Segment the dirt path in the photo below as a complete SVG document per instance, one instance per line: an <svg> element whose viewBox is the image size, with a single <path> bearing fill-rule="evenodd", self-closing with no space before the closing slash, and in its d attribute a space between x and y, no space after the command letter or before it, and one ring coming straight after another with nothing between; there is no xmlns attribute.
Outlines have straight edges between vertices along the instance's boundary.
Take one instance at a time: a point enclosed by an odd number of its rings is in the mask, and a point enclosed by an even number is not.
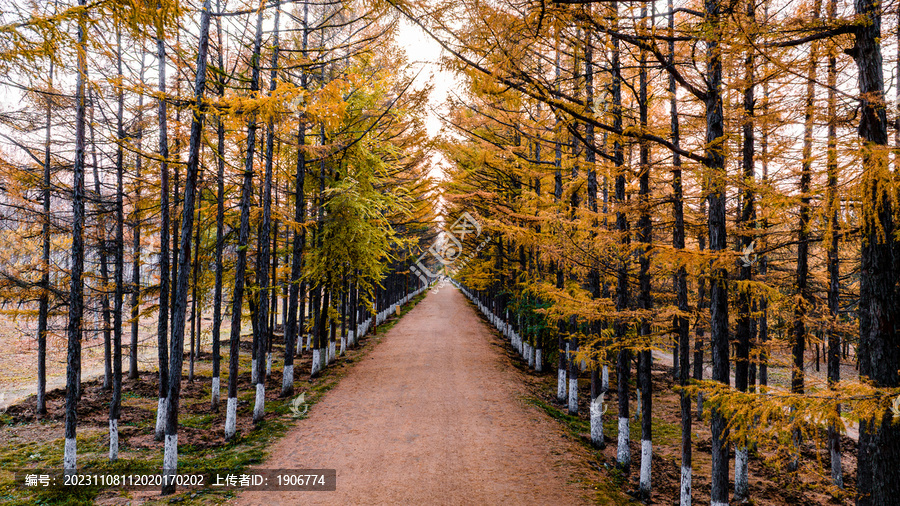
<svg viewBox="0 0 900 506"><path fill-rule="evenodd" d="M587 503L587 493L575 480L570 455L580 449L560 435L559 425L521 399L525 392L518 371L511 366L486 327L456 288L447 286L430 295L400 321L366 357L273 448L270 459L259 468L337 469L337 492L245 492L233 502L241 505L312 504L563 504L570 505Z"/></svg>

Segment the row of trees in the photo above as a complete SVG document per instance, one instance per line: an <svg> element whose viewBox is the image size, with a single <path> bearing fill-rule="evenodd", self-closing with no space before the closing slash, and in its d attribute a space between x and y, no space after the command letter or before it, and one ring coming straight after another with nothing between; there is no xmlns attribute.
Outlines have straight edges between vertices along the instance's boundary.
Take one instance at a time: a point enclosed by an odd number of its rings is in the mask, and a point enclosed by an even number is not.
<svg viewBox="0 0 900 506"><path fill-rule="evenodd" d="M139 349L144 342L158 352L157 440L164 440L164 473L176 473L178 450L178 414L185 359L191 382L200 345L200 314L212 310L212 410L219 409L223 319L229 318L225 438L235 436L240 339L248 317L253 326L252 381L255 385L254 422L265 415L265 379L272 367L272 345L277 327L284 339L282 397L293 393L295 356L312 349L312 377L422 284L405 270L420 241L429 237L435 211L428 197L434 192L424 166L430 154L421 112L429 90L411 91L403 55L391 40L398 18L381 6L325 1L257 1L239 5L216 1L102 2L88 5L82 0L76 4L42 2L5 9L0 45L6 88L22 100L3 116L5 146L2 153L4 260L0 293L9 310L37 320L38 414L46 413L46 350L54 335L65 334L67 345L64 469L76 468L76 434L86 310L99 312L105 355L105 388L110 389L110 460L117 459L124 352L128 357L128 377L139 379ZM156 317L154 338L139 335L139 319ZM130 341L123 343L123 332L130 322Z"/></svg>
<svg viewBox="0 0 900 506"><path fill-rule="evenodd" d="M641 420L640 496L651 498L653 392L651 349L671 349L681 395L682 445L681 505L692 503L692 402L711 426L711 501L715 506L729 503L730 446L734 445L734 500L748 500L748 461L752 451L781 462L789 470L818 467L800 459L801 445L825 439L833 493L841 496L846 476L841 464L840 434L858 421L860 431L854 491L859 505L896 503L900 436L889 407L900 391L900 306L900 240L895 229L899 126L891 147L888 118L897 106L887 98L884 63L883 47L900 48L895 6L874 2L788 2L707 0L674 4L611 2L449 2L438 6L396 1L395 5L441 43L468 86L453 100L449 122L458 136L446 139L442 149L452 162L445 191L450 216L467 210L486 225L494 240L487 256L466 265L458 277L537 371L556 361L559 401L577 414L580 362L589 368L593 441L603 445L601 406L613 367L619 419L617 461L626 470L632 463L629 428L632 368L636 361L636 397ZM809 374L810 348L825 350L827 371L822 381ZM790 379L779 382L769 374L775 366L787 367ZM842 378L850 349L859 373Z"/></svg>

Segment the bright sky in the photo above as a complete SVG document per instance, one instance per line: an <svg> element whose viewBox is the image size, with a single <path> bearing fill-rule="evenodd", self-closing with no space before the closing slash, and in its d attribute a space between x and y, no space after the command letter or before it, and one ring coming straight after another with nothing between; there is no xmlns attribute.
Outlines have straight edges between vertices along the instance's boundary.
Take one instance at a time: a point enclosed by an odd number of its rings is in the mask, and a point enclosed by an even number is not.
<svg viewBox="0 0 900 506"><path fill-rule="evenodd" d="M440 61L443 51L439 45L419 28L405 19L401 19L398 35L398 43L405 49L414 74L422 69L413 87L419 89L431 83L434 87L430 97L430 108L426 122L429 136L433 137L437 135L443 126L440 119L440 115L450 90L456 83L455 75L440 68ZM446 161L439 154L432 157L432 166L429 172L432 178L443 179L443 173L440 167Z"/></svg>
<svg viewBox="0 0 900 506"><path fill-rule="evenodd" d="M413 87L420 89L427 84L431 84L435 86L431 96L431 107L438 108L446 99L450 85L453 81L453 75L441 69L439 61L443 52L439 45L419 28L405 19L401 19L400 27L398 35L398 42L406 51L410 63L413 67L413 72L417 72L420 67L422 71ZM430 112L428 122L428 133L432 136L436 135L441 127L440 119Z"/></svg>

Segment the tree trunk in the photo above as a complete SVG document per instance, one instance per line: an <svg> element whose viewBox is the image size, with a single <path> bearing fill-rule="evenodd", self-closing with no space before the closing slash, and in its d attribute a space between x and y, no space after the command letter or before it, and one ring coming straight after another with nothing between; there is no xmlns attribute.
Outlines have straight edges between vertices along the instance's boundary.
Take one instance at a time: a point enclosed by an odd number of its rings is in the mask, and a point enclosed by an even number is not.
<svg viewBox="0 0 900 506"><path fill-rule="evenodd" d="M217 136L217 167L216 228L215 271L213 310L212 345L211 410L218 412L220 393L221 352L222 290L224 231L224 200L225 134L224 116L219 114L216 118ZM222 32L220 17L216 17L216 30L218 42L217 51L218 68L224 68ZM216 83L217 92L220 99L224 98L225 84L223 76L216 76ZM221 12L220 1L217 0L217 11Z"/></svg>
<svg viewBox="0 0 900 506"><path fill-rule="evenodd" d="M49 306L50 272L50 254L51 238L50 233L51 211L51 148L52 126L52 99L48 95L46 106L46 131L43 170L42 195L43 212L41 237L42 237L41 290L39 306L37 337L38 346L37 369L37 377L36 414L43 417L46 413L46 337L48 328ZM49 65L48 90L52 92L53 86L54 63L51 58Z"/></svg>
<svg viewBox="0 0 900 506"><path fill-rule="evenodd" d="M113 363L112 396L110 404L109 417L110 444L109 449L109 461L116 461L118 457L118 420L120 416L122 380L122 319L124 292L124 205L123 201L124 189L124 159L123 144L125 140L125 132L123 126L124 104L124 92L120 84L118 91L117 102L117 139L116 162L117 183L116 194L116 231L114 260L115 264L115 278L113 338ZM117 41L116 48L117 72L121 83L125 81L122 69L121 46L121 29L117 26L116 37Z"/></svg>
<svg viewBox="0 0 900 506"><path fill-rule="evenodd" d="M293 394L293 359L295 342L298 350L302 352L303 344L303 316L305 312L305 297L301 297L302 285L301 286L303 252L305 233L305 229L299 231L295 228L293 237L290 282L289 289L287 318L285 328L285 353L282 391L281 396L287 396ZM295 206L294 221L298 224L302 224L305 220L306 203L305 198L306 152L305 154L306 124L301 114L297 135L298 147L295 181ZM304 4L304 11L302 45L305 58L308 41L308 4ZM307 72L301 72L301 88L305 90L307 86Z"/></svg>
<svg viewBox="0 0 900 506"><path fill-rule="evenodd" d="M768 297L761 297L759 301L758 339L759 343L758 359L759 363L759 383L761 392L765 390L768 384L768 317L767 313L768 305ZM763 92L760 148L761 154L762 184L764 188L768 183L768 104L769 96L767 80L763 85ZM768 227L768 219L764 216L761 222L761 228L760 249L764 250L759 260L758 273L762 282L766 281L768 262L768 258L765 252L767 246L766 231ZM768 2L763 2L763 18L768 20Z"/></svg>
<svg viewBox="0 0 900 506"><path fill-rule="evenodd" d="M192 292L191 301L191 313L190 320L191 324L190 353L188 381L193 383L195 362L199 353L199 343L200 327L198 315L198 309L199 305L198 296L199 264L200 241L201 215L200 207L198 204L196 217L197 225L194 240L194 258L192 264L191 288ZM202 190L197 191L202 199Z"/></svg>
<svg viewBox="0 0 900 506"><path fill-rule="evenodd" d="M705 99L706 119L706 163L710 176L708 192L709 212L708 222L710 247L717 255L727 249L726 225L726 175L724 153L719 147L724 140L724 121L721 89L722 85L722 61L720 44L722 27L720 18L722 6L719 0L705 0L705 16L708 24L706 81L707 87ZM728 346L728 297L727 270L722 267L713 267L710 278L710 333L712 356L713 380L728 385L730 381ZM726 420L718 410L713 409L711 423L712 440L711 501L713 506L728 504L729 459L729 450L727 441Z"/></svg>
<svg viewBox="0 0 900 506"><path fill-rule="evenodd" d="M704 310L708 308L707 293L707 282L708 276L701 274L698 280L697 325L694 349L694 358L693 379L699 381L703 380L704 372L704 339L706 327L706 319L704 315ZM708 233L701 230L698 234L698 249L702 252L706 250ZM698 419L702 419L703 415L703 392L698 392L697 405L697 415ZM700 204L700 215L706 215L706 200L704 197Z"/></svg>
<svg viewBox="0 0 900 506"><path fill-rule="evenodd" d="M273 172L274 122L271 118L268 123L266 144L265 163L265 178L263 192L263 212L260 233L259 243L261 247L259 254L259 301L258 318L260 329L259 347L257 351L257 373L256 396L254 408L253 420L257 423L262 420L264 414L266 366L266 358L268 354L268 342L271 338L271 331L268 327L268 306L270 247L270 228ZM277 84L277 70L279 51L279 26L280 4L275 9L274 30L274 50L272 58L272 68L270 80L270 96ZM255 48L255 59L259 60L259 44ZM263 10L260 8L258 22L261 23ZM257 39L261 44L261 30Z"/></svg>
<svg viewBox="0 0 900 506"><path fill-rule="evenodd" d="M106 227L106 204L103 199L103 195L101 191L94 122L95 98L89 90L88 95L90 102L90 116L88 124L89 129L92 159L92 168L96 197L98 221L98 251L100 271L100 278L98 290L100 299L104 353L104 374L102 387L105 391L111 389L112 370L111 313L108 291L109 285Z"/></svg>
<svg viewBox="0 0 900 506"><path fill-rule="evenodd" d="M650 253L652 238L652 223L650 215L650 146L646 140L641 140L639 150L639 195L640 213L638 227L641 246L639 257L639 290L638 305L642 313L640 327L641 336L647 341L651 340L650 313L652 305L650 270ZM639 483L639 496L645 501L649 501L651 496L652 428L652 377L651 368L652 364L651 349L643 344L638 356L639 366L642 417L641 415L641 459ZM648 121L647 60L646 51L642 50L639 57L639 90L638 105L640 126L643 132L647 129ZM647 4L641 4L641 19L647 20Z"/></svg>
<svg viewBox="0 0 900 506"><path fill-rule="evenodd" d="M739 261L739 281L748 282L752 280L752 270L755 256L753 252L754 244L751 228L755 223L755 196L754 192L755 178L754 157L755 153L754 114L754 60L752 51L747 51L744 62L743 118L742 131L742 185L744 189L741 203L739 232L742 255ZM738 391L745 392L749 389L751 336L752 330L752 293L746 283L738 294L738 307L736 340L737 346L735 364L735 385ZM749 459L748 448L746 442L740 442L735 452L735 501L744 501L748 498L749 490L748 471ZM755 5L748 3L746 13L746 20L751 34L755 34Z"/></svg>
<svg viewBox="0 0 900 506"><path fill-rule="evenodd" d="M138 97L138 103L136 143L134 188L134 197L132 214L133 218L132 223L133 237L132 250L133 254L132 265L132 278L130 290L131 319L129 359L129 378L135 380L139 379L138 352L138 339L140 312L141 293L141 224L143 217L141 213L142 162L143 120L143 112L144 96L142 92ZM144 83L144 58L145 54L142 47L141 55L140 82Z"/></svg>
<svg viewBox="0 0 900 506"><path fill-rule="evenodd" d="M795 282L797 299L794 308L794 317L791 334L793 366L791 378L791 392L797 394L803 394L805 374L804 368L807 331L805 321L811 300L808 290L809 266L810 216L810 190L812 163L814 109L815 105L816 47L814 42L810 48L809 55L804 117L804 136L799 186L800 200L796 276ZM789 463L788 469L793 472L799 468L799 448L801 436L799 429L796 429L793 436L796 454ZM813 11L813 18L817 19L821 3L817 1Z"/></svg>
<svg viewBox="0 0 900 506"><path fill-rule="evenodd" d="M173 307L173 332L171 342L170 372L168 397L169 401L166 423L165 452L163 462L163 474L170 477L177 473L178 450L177 445L178 415L183 355L184 322L187 300L192 234L194 223L194 203L198 176L203 120L203 97L206 80L207 57L210 16L210 0L205 0L201 12L196 80L194 90L194 104L185 181L180 244L178 260L178 273L175 303ZM175 485L174 481L163 483L162 495L174 493Z"/></svg>
<svg viewBox="0 0 900 506"><path fill-rule="evenodd" d="M565 337L565 323L560 319L557 325L558 363L557 400L561 403L567 403L567 355L568 349ZM554 180L555 184L554 191L554 202L560 205L563 190L561 169L562 161L562 150L560 138L560 121L557 115L554 128L555 167ZM561 74L559 41L557 36L556 46L555 75L558 92L561 88ZM562 290L564 277L561 263L555 262L556 278L556 289Z"/></svg>
<svg viewBox="0 0 900 506"><path fill-rule="evenodd" d="M900 274L900 242L891 239L895 235L894 208L891 175L887 165L887 132L881 47L881 4L871 0L855 0L856 14L868 22L856 26L856 46L851 50L858 66L861 108L859 134L863 142L862 151L863 173L861 184L863 192L862 240L859 307L860 325L859 374L869 378L877 388L894 388L900 385L896 364L900 362L900 296L898 285ZM874 420L862 421L860 425L857 505L863 506L884 506L895 503L900 494L900 444L900 426L893 423L891 411L887 410L877 427Z"/></svg>
<svg viewBox="0 0 900 506"><path fill-rule="evenodd" d="M673 328L677 335L679 362L677 381L682 388L687 385L689 370L689 355L690 351L688 311L687 276L686 268L680 264L675 273L674 283L676 291L676 302L680 314L673 319ZM691 428L692 424L690 396L682 391L680 399L682 434L680 494L680 506L690 506L692 501L692 441ZM677 250L685 250L684 203L681 164L681 158L678 152L673 152L673 214L675 222L673 229L673 247ZM676 147L680 147L680 136L676 80L670 73L668 83L670 108L671 142ZM668 0L668 34L671 38L674 34L674 7L673 0ZM668 43L669 55L669 63L674 65L675 57L674 39Z"/></svg>
<svg viewBox="0 0 900 506"><path fill-rule="evenodd" d="M225 433L226 439L231 439L236 431L236 423L238 359L246 268L246 251L249 240L250 203L253 191L253 161L256 145L257 118L252 112L247 127L246 155L240 202L241 213L235 272L235 283L232 300L232 316L230 336L229 390L226 411L226 420ZM261 38L263 11L263 2L258 8L253 63L250 92L252 96L259 92L259 49L261 45Z"/></svg>
<svg viewBox="0 0 900 506"><path fill-rule="evenodd" d="M627 219L625 211L625 189L626 185L623 146L617 137L614 142L613 151L615 178L616 229L619 236L619 242L623 247L618 256L616 298L616 312L628 310L628 256L623 252L628 248L629 242ZM624 345L618 352L616 371L617 375L618 426L617 465L627 473L630 469L631 459L629 444L630 437L629 416L629 386L631 362L631 351ZM612 73L612 99L613 127L619 131L622 127L621 71L620 62L619 39L613 36L612 41L611 69ZM626 334L626 323L618 319L615 323L615 338L621 344ZM613 1L611 5L613 26L618 26L618 1Z"/></svg>
<svg viewBox="0 0 900 506"><path fill-rule="evenodd" d="M166 413L168 405L168 341L170 276L169 255L169 231L170 227L169 190L167 122L166 81L166 53L162 13L157 21L156 33L158 67L158 84L160 96L158 100L159 144L160 170L160 253L159 258L160 288L157 332L158 336L159 396L155 433L155 439L161 442L164 436ZM162 11L162 3L157 1L157 10Z"/></svg>
<svg viewBox="0 0 900 506"><path fill-rule="evenodd" d="M84 218L84 159L85 137L85 85L87 70L87 61L86 50L87 40L85 15L83 11L78 17L77 69L75 103L75 155L73 169L73 212L70 286L67 331L67 363L65 413L64 471L68 474L74 474L76 467L76 449L77 403L80 386L82 320L83 312ZM83 10L87 0L79 0L78 4Z"/></svg>
<svg viewBox="0 0 900 506"><path fill-rule="evenodd" d="M830 235L830 242L826 243L827 255L827 267L829 278L827 298L829 317L827 328L827 378L829 387L833 387L840 379L840 335L837 329L839 314L840 278L838 241L839 229L838 215L840 205L838 194L838 171L836 115L836 95L835 91L837 83L836 48L832 43L828 48L827 84L827 120L828 124L827 143L827 174L826 215L827 225L826 236ZM840 435L834 424L829 424L827 433L829 454L833 484L839 488L843 488L843 479L840 444ZM829 0L827 7L827 17L830 22L836 18L837 0ZM840 405L835 415L840 416Z"/></svg>

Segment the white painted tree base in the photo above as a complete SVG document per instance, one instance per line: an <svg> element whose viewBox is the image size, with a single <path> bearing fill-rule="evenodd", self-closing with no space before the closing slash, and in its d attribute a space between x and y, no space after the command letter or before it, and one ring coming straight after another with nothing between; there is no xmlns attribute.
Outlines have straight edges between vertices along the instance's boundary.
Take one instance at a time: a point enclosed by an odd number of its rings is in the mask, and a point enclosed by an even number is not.
<svg viewBox="0 0 900 506"><path fill-rule="evenodd" d="M735 470L734 474L735 484L735 500L739 501L745 499L748 495L748 489L749 485L748 480L748 450L746 447L736 448L735 455Z"/></svg>
<svg viewBox="0 0 900 506"><path fill-rule="evenodd" d="M603 425L603 421L602 417L605 407L602 394L591 402L590 411L590 420L591 440L594 445L598 447L604 445Z"/></svg>
<svg viewBox="0 0 900 506"><path fill-rule="evenodd" d="M641 463L639 483L640 492L642 497L649 498L651 491L651 474L652 452L652 440L641 440Z"/></svg>
<svg viewBox="0 0 900 506"><path fill-rule="evenodd" d="M319 373L320 369L320 353L319 349L313 349L312 353L311 370L311 376L315 376Z"/></svg>
<svg viewBox="0 0 900 506"><path fill-rule="evenodd" d="M680 506L691 506L692 500L692 467L686 466L682 466L681 471L680 501Z"/></svg>
<svg viewBox="0 0 900 506"><path fill-rule="evenodd" d="M256 383L256 393L255 398L254 413L253 417L254 421L259 421L264 417L265 411L265 387L263 383Z"/></svg>
<svg viewBox="0 0 900 506"><path fill-rule="evenodd" d="M577 376L569 379L568 406L568 410L569 414L573 414L577 413L578 409L578 387Z"/></svg>
<svg viewBox="0 0 900 506"><path fill-rule="evenodd" d="M540 349L536 349L535 354L535 370L538 372L542 372L543 367L542 366L542 350Z"/></svg>
<svg viewBox="0 0 900 506"><path fill-rule="evenodd" d="M110 438L109 455L109 461L114 462L118 459L119 449L119 444L118 421L117 419L109 419L109 434Z"/></svg>
<svg viewBox="0 0 900 506"><path fill-rule="evenodd" d="M163 474L166 476L171 476L177 474L178 460L178 438L177 434L173 435L169 435L167 434L165 438L163 468Z"/></svg>
<svg viewBox="0 0 900 506"><path fill-rule="evenodd" d="M339 356L343 356L346 352L347 344L347 336L341 336L339 355Z"/></svg>
<svg viewBox="0 0 900 506"><path fill-rule="evenodd" d="M285 365L283 373L282 389L282 393L285 394L291 391L293 386L294 366L292 365Z"/></svg>
<svg viewBox="0 0 900 506"><path fill-rule="evenodd" d="M156 420L155 433L156 440L161 441L164 435L168 404L167 398L163 397L158 400L157 416Z"/></svg>
<svg viewBox="0 0 900 506"><path fill-rule="evenodd" d="M332 342L329 343L329 364L333 362L335 362L334 361L336 357L336 343L332 341Z"/></svg>
<svg viewBox="0 0 900 506"><path fill-rule="evenodd" d="M629 419L626 417L619 417L618 422L618 434L617 457L617 461L620 466L625 466L630 465L630 449L628 444L630 439L630 432Z"/></svg>
<svg viewBox="0 0 900 506"><path fill-rule="evenodd" d="M225 439L228 440L234 436L236 432L236 416L237 398L228 397L226 405Z"/></svg>
<svg viewBox="0 0 900 506"><path fill-rule="evenodd" d="M218 407L220 395L220 377L212 377L211 388L211 401L212 409L216 410Z"/></svg>
<svg viewBox="0 0 900 506"><path fill-rule="evenodd" d="M76 438L66 438L64 444L64 470L67 474L76 471Z"/></svg>
<svg viewBox="0 0 900 506"><path fill-rule="evenodd" d="M557 398L559 402L566 402L567 398L566 391L566 369L558 369L558 379L557 394Z"/></svg>

